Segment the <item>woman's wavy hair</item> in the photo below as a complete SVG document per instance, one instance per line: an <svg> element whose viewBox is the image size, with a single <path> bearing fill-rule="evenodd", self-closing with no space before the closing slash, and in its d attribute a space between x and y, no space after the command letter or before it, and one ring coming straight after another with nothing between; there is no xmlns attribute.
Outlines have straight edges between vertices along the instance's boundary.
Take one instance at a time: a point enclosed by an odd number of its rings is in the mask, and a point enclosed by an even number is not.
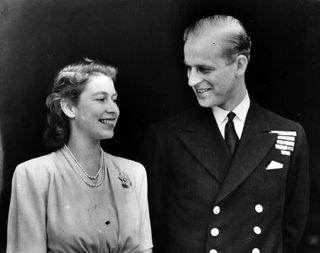
<svg viewBox="0 0 320 253"><path fill-rule="evenodd" d="M52 89L46 100L46 104L49 111L47 115L47 124L44 136L44 142L46 147L53 150L56 150L60 148L68 141L70 134L70 124L69 119L62 110L61 105L62 99L67 99L76 105L78 104L79 98L90 78L95 75L102 74L109 77L115 81L117 70L115 67L108 65L104 65L103 63L85 58L85 59L77 63L66 66L58 73L54 81Z"/></svg>

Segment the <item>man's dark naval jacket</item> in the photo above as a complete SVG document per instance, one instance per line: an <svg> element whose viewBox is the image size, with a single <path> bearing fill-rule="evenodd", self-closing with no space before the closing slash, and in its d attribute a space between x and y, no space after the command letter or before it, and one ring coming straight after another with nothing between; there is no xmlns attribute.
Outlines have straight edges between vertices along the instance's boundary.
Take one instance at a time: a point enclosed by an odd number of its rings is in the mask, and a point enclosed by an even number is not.
<svg viewBox="0 0 320 253"><path fill-rule="evenodd" d="M301 125L266 110L253 101L251 102L241 138L236 152L232 158L216 123L211 109L197 107L163 122L153 125L147 136L143 156L148 175L149 199L155 253L169 252L182 253L252 253L292 253L296 251L304 229L308 213L309 195L308 148L306 136ZM285 136L289 137L288 146L279 144ZM271 162L279 166L273 169L267 169Z"/></svg>

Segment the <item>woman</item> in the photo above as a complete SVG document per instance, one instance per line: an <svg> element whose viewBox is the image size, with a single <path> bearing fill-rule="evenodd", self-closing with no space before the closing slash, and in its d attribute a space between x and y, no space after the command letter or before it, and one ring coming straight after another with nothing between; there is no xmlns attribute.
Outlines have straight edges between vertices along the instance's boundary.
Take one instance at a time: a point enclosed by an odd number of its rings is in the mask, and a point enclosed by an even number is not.
<svg viewBox="0 0 320 253"><path fill-rule="evenodd" d="M13 177L12 190L8 222L8 229L7 252L28 252L32 253L51 252L89 252L93 253L122 252L152 252L152 245L147 197L147 181L144 167L139 163L105 153L100 146L100 140L113 138L114 130L119 114L119 110L116 102L117 94L113 82L116 76L116 69L112 67L86 60L83 62L67 66L59 72L54 82L52 92L47 98L47 105L49 109L47 129L45 135L47 143L57 151L50 154L27 161L17 166Z"/></svg>

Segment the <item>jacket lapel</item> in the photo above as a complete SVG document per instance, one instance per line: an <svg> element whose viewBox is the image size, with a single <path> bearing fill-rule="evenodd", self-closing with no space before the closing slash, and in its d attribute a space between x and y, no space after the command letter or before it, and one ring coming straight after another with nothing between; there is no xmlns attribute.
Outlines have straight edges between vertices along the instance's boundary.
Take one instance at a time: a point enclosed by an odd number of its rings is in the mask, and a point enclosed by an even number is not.
<svg viewBox="0 0 320 253"><path fill-rule="evenodd" d="M232 192L251 174L274 144L276 140L276 135L269 134L270 128L263 114L262 108L253 101L251 101L251 105L249 110L241 139L237 150L219 192L216 198L215 203L219 202L228 196Z"/></svg>
<svg viewBox="0 0 320 253"><path fill-rule="evenodd" d="M194 118L178 133L178 137L189 151L206 170L218 181L222 183L226 171L229 165L231 157L226 145L220 133L211 110L204 110L202 109L195 118Z"/></svg>

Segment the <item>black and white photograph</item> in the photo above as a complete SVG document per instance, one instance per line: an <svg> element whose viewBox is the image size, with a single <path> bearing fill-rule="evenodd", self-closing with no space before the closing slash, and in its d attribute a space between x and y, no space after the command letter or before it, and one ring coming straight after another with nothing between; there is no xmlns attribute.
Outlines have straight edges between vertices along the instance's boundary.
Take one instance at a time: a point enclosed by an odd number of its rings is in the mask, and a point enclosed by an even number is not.
<svg viewBox="0 0 320 253"><path fill-rule="evenodd" d="M320 253L320 100L320 0L314 0L98 0L0 0L0 253L72 253Z"/></svg>

